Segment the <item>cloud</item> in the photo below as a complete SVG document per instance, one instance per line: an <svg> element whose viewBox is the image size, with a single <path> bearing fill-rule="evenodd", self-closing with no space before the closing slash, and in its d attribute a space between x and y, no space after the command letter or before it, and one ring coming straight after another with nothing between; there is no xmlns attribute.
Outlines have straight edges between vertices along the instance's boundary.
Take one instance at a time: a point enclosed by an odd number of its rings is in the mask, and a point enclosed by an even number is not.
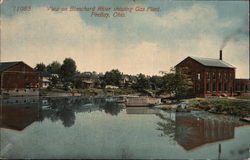
<svg viewBox="0 0 250 160"><path fill-rule="evenodd" d="M11 17L3 17L2 30L2 61L9 61L22 60L32 66L40 62L47 64L55 60L62 62L64 58L71 57L75 60L80 71L92 71L103 72L116 68L125 73L132 74L144 73L150 75L157 74L161 71L167 71L172 67L188 56L193 56L213 58L218 58L219 47L222 40L221 31L234 27L238 20L234 19L226 20L222 21L213 7L206 5L194 5L190 7L184 7L169 11L164 15L159 16L152 12L143 14L139 13L134 13L128 14L128 17L120 20L114 18L106 21L110 22L103 25L92 25L97 23L89 23L80 16L78 12L60 12L58 13L49 11L45 8L35 8L29 13L21 14ZM223 58L225 60L238 68L236 73L238 77L248 77L248 63L249 45L245 38L236 42L230 42L224 51ZM98 19L93 18L93 22L98 21ZM109 25L114 28L108 28Z"/></svg>
<svg viewBox="0 0 250 160"><path fill-rule="evenodd" d="M75 58L79 65L82 66L81 61L88 63L89 58L99 52L98 58L103 58L105 53L104 45L108 51L108 47L112 44L104 40L106 36L101 29L96 27L87 25L80 17L80 15L76 12L71 12L59 13L46 11L46 8L39 8L34 10L30 13L18 15L12 18L3 18L2 33L2 59L7 61L22 60L33 66L39 62L43 62L48 63L54 60L62 61L66 57L71 57ZM110 41L112 41L111 37Z"/></svg>

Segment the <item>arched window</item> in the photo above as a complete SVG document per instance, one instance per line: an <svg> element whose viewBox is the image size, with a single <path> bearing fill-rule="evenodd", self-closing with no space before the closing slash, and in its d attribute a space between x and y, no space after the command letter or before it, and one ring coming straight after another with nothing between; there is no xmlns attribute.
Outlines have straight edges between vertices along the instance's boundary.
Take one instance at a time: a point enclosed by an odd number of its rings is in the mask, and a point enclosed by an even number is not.
<svg viewBox="0 0 250 160"><path fill-rule="evenodd" d="M197 79L200 80L201 78L201 74L199 73L197 73Z"/></svg>
<svg viewBox="0 0 250 160"><path fill-rule="evenodd" d="M216 75L213 71L213 79L216 79Z"/></svg>

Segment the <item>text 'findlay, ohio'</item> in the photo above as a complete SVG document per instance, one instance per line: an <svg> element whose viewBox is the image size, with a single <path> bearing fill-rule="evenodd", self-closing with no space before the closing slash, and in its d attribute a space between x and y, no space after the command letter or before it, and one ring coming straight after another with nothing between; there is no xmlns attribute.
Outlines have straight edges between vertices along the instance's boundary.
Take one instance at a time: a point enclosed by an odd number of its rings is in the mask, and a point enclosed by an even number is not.
<svg viewBox="0 0 250 160"><path fill-rule="evenodd" d="M134 8L133 7L129 7L117 8L119 7L113 8L114 14L113 12L113 17L126 17L125 12L129 12L131 13L133 11L138 12L142 12L147 11L156 12L160 11L160 8L149 7L145 8L146 7L140 7L138 6ZM91 13L91 17L98 17L109 18L110 16L111 15L107 12L109 12L113 9L112 8L100 7L98 7L96 11L98 12L93 12Z"/></svg>

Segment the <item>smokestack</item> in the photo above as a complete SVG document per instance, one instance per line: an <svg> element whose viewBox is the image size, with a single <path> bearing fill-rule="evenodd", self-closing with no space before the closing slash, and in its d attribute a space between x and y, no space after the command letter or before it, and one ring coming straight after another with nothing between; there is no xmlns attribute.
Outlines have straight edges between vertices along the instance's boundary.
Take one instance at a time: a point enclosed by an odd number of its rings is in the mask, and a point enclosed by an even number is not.
<svg viewBox="0 0 250 160"><path fill-rule="evenodd" d="M220 50L220 55L219 59L222 60L222 50Z"/></svg>

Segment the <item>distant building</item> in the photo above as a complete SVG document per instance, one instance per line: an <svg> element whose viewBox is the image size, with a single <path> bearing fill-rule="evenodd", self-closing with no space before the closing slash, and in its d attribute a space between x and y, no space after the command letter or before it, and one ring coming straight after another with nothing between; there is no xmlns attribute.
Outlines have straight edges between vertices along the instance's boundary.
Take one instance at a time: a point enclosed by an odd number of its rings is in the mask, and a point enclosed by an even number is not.
<svg viewBox="0 0 250 160"><path fill-rule="evenodd" d="M51 84L51 80L52 76L48 73L40 73L40 88L46 88Z"/></svg>
<svg viewBox="0 0 250 160"><path fill-rule="evenodd" d="M40 74L40 88L47 88L52 85L54 85L54 87L61 88L63 88L63 84L62 83L60 79L59 81L59 75L57 74L52 74L47 72L43 72L41 73ZM53 84L53 79L56 79L56 84Z"/></svg>
<svg viewBox="0 0 250 160"><path fill-rule="evenodd" d="M188 72L188 73L191 77L193 84L193 93L190 93L194 96L202 97L209 96L229 96L236 95L235 88L236 83L237 81L237 85L244 83L244 92L243 89L240 93L245 92L243 93L248 94L250 93L249 86L246 90L246 84L250 83L249 79L243 82L242 80L235 79L235 67L226 62L222 60L222 51L220 51L220 58L218 59L202 58L192 57L188 57L175 66L178 69L183 68L187 68Z"/></svg>
<svg viewBox="0 0 250 160"><path fill-rule="evenodd" d="M0 65L0 87L1 95L21 96L28 95L39 95L39 73L37 72L32 68L20 60L19 62L1 62Z"/></svg>
<svg viewBox="0 0 250 160"><path fill-rule="evenodd" d="M121 87L128 88L126 87L131 87L133 85L137 83L137 77L136 76L128 75L122 75L122 77L120 83Z"/></svg>
<svg viewBox="0 0 250 160"><path fill-rule="evenodd" d="M250 79L235 79L235 93L238 95L250 95Z"/></svg>
<svg viewBox="0 0 250 160"><path fill-rule="evenodd" d="M74 81L78 81L81 83L79 84L80 86L78 87L86 89L91 88L100 88L100 79L98 74L90 72L83 72L85 73L78 74L74 76Z"/></svg>

